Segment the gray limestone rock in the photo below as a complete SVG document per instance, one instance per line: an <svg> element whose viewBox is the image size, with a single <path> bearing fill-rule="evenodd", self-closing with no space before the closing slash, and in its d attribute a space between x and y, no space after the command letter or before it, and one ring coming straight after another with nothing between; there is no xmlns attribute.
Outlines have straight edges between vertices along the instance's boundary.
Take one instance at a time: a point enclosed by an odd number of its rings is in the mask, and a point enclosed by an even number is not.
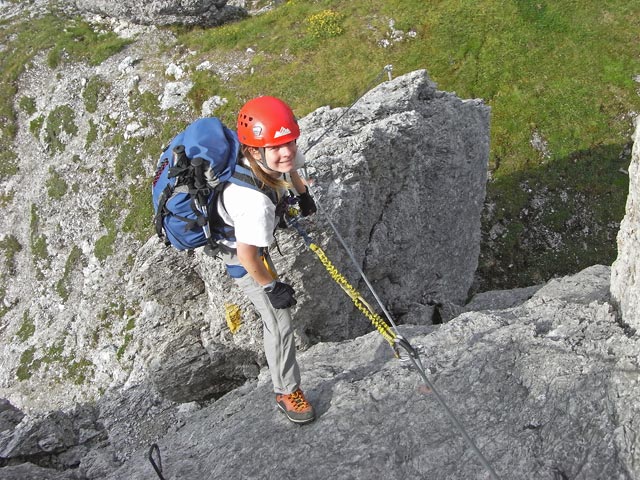
<svg viewBox="0 0 640 480"><path fill-rule="evenodd" d="M5 432L13 429L17 425L18 425L24 416L24 413L14 406L6 399L0 399L0 437ZM0 450L4 448L2 444L2 440L0 440Z"/></svg>
<svg viewBox="0 0 640 480"><path fill-rule="evenodd" d="M35 468L16 468L14 473L25 475L17 478L30 478L39 474L44 478L68 478L61 473L54 473L56 469L61 472L77 468L88 452L106 439L103 427L97 420L98 412L94 407L77 405L74 409L65 412L54 410L46 414L22 415L21 421L10 428L1 432L0 439L0 465L37 465L47 470L41 471ZM5 469L0 476L4 478Z"/></svg>
<svg viewBox="0 0 640 480"><path fill-rule="evenodd" d="M595 266L571 277L555 280L520 306L500 311L467 312L441 326L404 326L401 331L419 351L429 379L500 478L579 479L611 478L632 480L640 474L634 426L640 419L637 339L626 336L607 302L609 267ZM317 409L318 419L311 425L296 428L277 412L267 374L194 413L182 427L158 440L165 474L169 478L219 479L229 477L267 479L278 476L314 479L337 478L489 478L480 462L410 362L398 362L377 332L353 340L319 344L300 355L305 391ZM153 477L151 466L140 459L146 450L141 450L107 478L116 479Z"/></svg>
<svg viewBox="0 0 640 480"><path fill-rule="evenodd" d="M182 403L205 400L222 395L244 383L249 378L255 378L259 371L258 354L242 348L233 349L220 343L212 344L205 348L201 339L200 330L186 330L164 344L157 345L157 352L148 365L148 374L157 391L167 399Z"/></svg>
<svg viewBox="0 0 640 480"><path fill-rule="evenodd" d="M150 25L172 25L176 24L210 26L220 25L229 21L245 17L247 13L243 8L232 6L226 6L227 0L159 0L151 2L140 0L128 0L116 2L111 2L104 0L75 0L75 6L81 12L99 14L126 20L135 23Z"/></svg>
<svg viewBox="0 0 640 480"><path fill-rule="evenodd" d="M79 480L74 471L60 471L49 468L45 468L29 463L24 463L19 465L4 467L0 472L2 480Z"/></svg>
<svg viewBox="0 0 640 480"><path fill-rule="evenodd" d="M30 416L24 425L40 423L39 429L21 428L30 435L15 435L14 451L32 455L35 445L57 445L48 461L60 466L69 457L80 463L77 475L28 465L5 467L7 478L27 478L36 471L51 479L82 478L112 479L155 478L147 457L150 445L159 444L165 478L217 479L230 477L268 479L276 475L314 479L335 478L488 478L486 471L435 397L434 387L500 478L583 479L601 478L634 479L640 473L634 426L640 421L638 337L630 337L617 320L609 301L610 267L596 265L573 276L553 280L538 290L530 299L513 308L479 312L468 311L440 326L400 326L400 332L418 352L430 383L424 382L411 362L397 360L388 345L376 332L351 340L318 344L299 354L305 392L317 410L318 420L302 429L291 424L276 409L267 369L263 369L258 377L211 403L179 405L166 401L147 385L111 391L99 401L98 423L92 410L79 411L73 418L56 412L35 422ZM104 429L101 442L80 441L77 433L99 423Z"/></svg>
<svg viewBox="0 0 640 480"><path fill-rule="evenodd" d="M617 239L618 251L618 257L612 266L611 289L613 300L619 309L624 322L636 330L640 329L640 122L636 122L636 129L633 137L634 141L631 163L628 170L629 176L629 192L627 200L625 216L621 224Z"/></svg>
<svg viewBox="0 0 640 480"><path fill-rule="evenodd" d="M489 291L476 294L468 303L464 305L464 310L469 311L496 310L501 310L514 307L522 304L534 295L543 285L532 286L507 290Z"/></svg>
<svg viewBox="0 0 640 480"><path fill-rule="evenodd" d="M480 213L484 198L488 152L488 108L478 102L464 100L437 90L423 70L387 82L367 93L331 132L307 152L308 170L315 183L314 193L323 212L299 223L324 248L333 264L366 296L366 286L359 282L356 268L339 245L328 221L335 222L343 239L354 252L355 259L397 317L417 323L431 324L433 296L443 302L462 302L471 284L479 255ZM228 278L219 259L197 252L192 256L175 252L152 239L138 252L128 288L132 296L139 295L142 311L134 330L136 358L130 379L149 379L157 390L178 403L216 397L252 377L264 363L261 340L263 328L250 303ZM278 248L271 253L279 273L296 288L298 301L294 315L299 348L303 349L318 341L346 339L364 334L374 328L338 286L293 227L276 233ZM322 109L301 120L304 139L301 148L321 135L326 126L343 111ZM232 335L225 319L228 305L238 305L243 319L239 331Z"/></svg>

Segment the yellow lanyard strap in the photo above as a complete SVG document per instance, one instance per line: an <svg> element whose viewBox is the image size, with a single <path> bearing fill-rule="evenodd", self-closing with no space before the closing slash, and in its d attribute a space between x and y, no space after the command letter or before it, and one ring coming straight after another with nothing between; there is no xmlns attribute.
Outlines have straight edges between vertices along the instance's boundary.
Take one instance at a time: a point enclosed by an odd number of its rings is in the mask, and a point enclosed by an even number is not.
<svg viewBox="0 0 640 480"><path fill-rule="evenodd" d="M318 257L332 278L348 295L352 300L354 304L371 322L378 331L392 347L395 352L395 343L396 335L385 321L378 314L374 312L370 305L365 301L361 295L347 280L337 269L328 258L322 249L314 243L310 243L309 247Z"/></svg>

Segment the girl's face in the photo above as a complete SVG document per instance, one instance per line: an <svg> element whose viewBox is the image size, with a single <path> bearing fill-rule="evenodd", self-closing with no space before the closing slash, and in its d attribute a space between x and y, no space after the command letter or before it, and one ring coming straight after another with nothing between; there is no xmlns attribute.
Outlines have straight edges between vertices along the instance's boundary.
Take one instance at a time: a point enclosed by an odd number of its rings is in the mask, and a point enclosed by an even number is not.
<svg viewBox="0 0 640 480"><path fill-rule="evenodd" d="M295 169L295 159L297 151L297 145L295 141L292 141L288 143L272 147L264 147L266 165L273 171L271 172L267 171L268 174L277 175L284 173L289 173ZM253 149L253 153L256 159L260 159L260 154L257 149Z"/></svg>

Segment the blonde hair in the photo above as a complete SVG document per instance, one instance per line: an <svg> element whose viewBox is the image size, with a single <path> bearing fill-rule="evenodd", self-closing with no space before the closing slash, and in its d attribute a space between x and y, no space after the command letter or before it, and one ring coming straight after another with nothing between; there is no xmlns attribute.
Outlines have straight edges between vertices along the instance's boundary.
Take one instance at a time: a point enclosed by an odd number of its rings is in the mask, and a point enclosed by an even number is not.
<svg viewBox="0 0 640 480"><path fill-rule="evenodd" d="M262 184L261 186L270 188L278 192L278 196L280 196L280 190L291 188L290 183L281 178L275 178L271 176L259 165L257 161L250 152L248 148L256 148L245 145L242 145L240 150L249 163L249 167L254 175Z"/></svg>

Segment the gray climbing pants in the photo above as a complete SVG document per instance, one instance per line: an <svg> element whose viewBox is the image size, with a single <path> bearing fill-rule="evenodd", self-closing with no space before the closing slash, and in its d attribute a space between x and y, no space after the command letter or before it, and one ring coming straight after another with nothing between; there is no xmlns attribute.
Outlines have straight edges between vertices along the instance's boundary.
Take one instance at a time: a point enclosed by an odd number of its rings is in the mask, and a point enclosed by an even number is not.
<svg viewBox="0 0 640 480"><path fill-rule="evenodd" d="M299 367L296 358L296 349L290 309L274 309L263 289L248 273L239 278L234 278L235 283L242 289L254 306L261 317L263 325L263 335L264 349L272 380L274 392L280 394L289 394L294 392L300 385L301 380ZM238 261L231 256L223 255L224 263ZM270 259L266 257L274 271Z"/></svg>

